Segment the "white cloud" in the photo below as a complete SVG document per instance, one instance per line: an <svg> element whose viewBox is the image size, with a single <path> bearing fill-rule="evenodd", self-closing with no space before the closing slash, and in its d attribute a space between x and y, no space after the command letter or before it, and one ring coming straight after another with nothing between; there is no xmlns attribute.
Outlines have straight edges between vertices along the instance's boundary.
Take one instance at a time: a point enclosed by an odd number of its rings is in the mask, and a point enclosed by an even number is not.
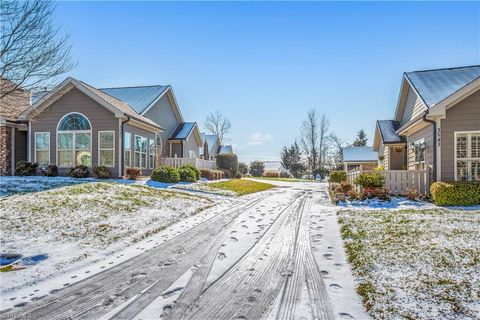
<svg viewBox="0 0 480 320"><path fill-rule="evenodd" d="M273 138L271 134L267 133L263 133L259 131L250 135L247 144L249 146L258 146L262 145L266 142L270 141Z"/></svg>

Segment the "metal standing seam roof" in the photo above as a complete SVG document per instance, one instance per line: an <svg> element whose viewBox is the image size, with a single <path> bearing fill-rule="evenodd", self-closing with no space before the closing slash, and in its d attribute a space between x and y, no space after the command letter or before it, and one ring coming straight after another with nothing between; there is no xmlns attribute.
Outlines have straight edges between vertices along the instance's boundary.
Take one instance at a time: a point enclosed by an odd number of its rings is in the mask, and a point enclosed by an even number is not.
<svg viewBox="0 0 480 320"><path fill-rule="evenodd" d="M194 128L196 124L195 122L184 122L180 124L179 124L169 139L170 140L186 140Z"/></svg>
<svg viewBox="0 0 480 320"><path fill-rule="evenodd" d="M406 141L405 137L398 135L396 132L401 126L399 122L394 120L378 120L377 123L383 143L386 144L401 143L405 143Z"/></svg>
<svg viewBox="0 0 480 320"><path fill-rule="evenodd" d="M233 147L230 145L223 145L219 147L219 150L218 154L231 153L233 153Z"/></svg>
<svg viewBox="0 0 480 320"><path fill-rule="evenodd" d="M129 105L139 114L140 114L150 105L162 94L170 87L166 85L155 85L151 86L122 87L106 88L98 89L120 100L125 102Z"/></svg>
<svg viewBox="0 0 480 320"><path fill-rule="evenodd" d="M213 134L204 134L203 132L202 136L203 140L207 142L208 148L209 153L212 153L214 145L218 138L217 135Z"/></svg>
<svg viewBox="0 0 480 320"><path fill-rule="evenodd" d="M364 147L347 147L343 148L343 162L374 162L378 161L378 154L374 151L373 151L372 147L366 146Z"/></svg>
<svg viewBox="0 0 480 320"><path fill-rule="evenodd" d="M480 77L480 65L472 66L445 69L429 70L409 72L405 73L407 78L408 78L427 106L429 108L445 99L454 93Z"/></svg>
<svg viewBox="0 0 480 320"><path fill-rule="evenodd" d="M263 162L264 166L264 170L268 171L269 170L276 171L285 170L281 162L279 161L265 161Z"/></svg>

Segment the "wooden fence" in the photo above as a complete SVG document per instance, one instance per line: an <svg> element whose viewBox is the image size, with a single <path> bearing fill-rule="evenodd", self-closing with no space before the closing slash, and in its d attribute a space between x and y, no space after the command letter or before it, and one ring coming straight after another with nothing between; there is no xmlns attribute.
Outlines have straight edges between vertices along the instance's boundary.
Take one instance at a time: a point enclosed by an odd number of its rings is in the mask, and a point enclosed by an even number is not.
<svg viewBox="0 0 480 320"><path fill-rule="evenodd" d="M383 175L385 178L385 187L389 189L392 193L397 195L404 194L407 189L412 188L423 195L429 195L430 182L429 175L429 170L395 170L373 171L352 170L347 172L347 182L353 185L353 181L362 173L370 173L374 172ZM360 192L360 189L356 190Z"/></svg>
<svg viewBox="0 0 480 320"><path fill-rule="evenodd" d="M199 169L215 169L216 167L215 161L206 160L202 159L194 158L163 158L161 159L160 160L160 165L168 166L176 168L178 168L185 165L191 165Z"/></svg>

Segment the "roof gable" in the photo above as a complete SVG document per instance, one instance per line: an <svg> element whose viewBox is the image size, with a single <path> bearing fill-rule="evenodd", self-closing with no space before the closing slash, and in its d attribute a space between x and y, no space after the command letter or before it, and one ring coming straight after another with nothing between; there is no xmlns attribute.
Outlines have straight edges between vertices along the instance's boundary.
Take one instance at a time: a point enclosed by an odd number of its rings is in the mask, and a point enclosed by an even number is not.
<svg viewBox="0 0 480 320"><path fill-rule="evenodd" d="M156 85L152 86L125 87L107 88L98 89L120 100L125 102L135 110L139 114L143 113L151 104L169 88L169 86L161 85Z"/></svg>
<svg viewBox="0 0 480 320"><path fill-rule="evenodd" d="M480 65L473 66L453 68L419 71L417 71L404 73L416 91L425 103L428 108L429 108L437 104L480 77Z"/></svg>
<svg viewBox="0 0 480 320"><path fill-rule="evenodd" d="M233 147L230 145L222 145L219 147L219 151L218 154L233 153Z"/></svg>
<svg viewBox="0 0 480 320"><path fill-rule="evenodd" d="M170 140L186 140L190 135L197 123L193 122L182 122L184 123L179 124L169 139Z"/></svg>
<svg viewBox="0 0 480 320"><path fill-rule="evenodd" d="M203 132L202 137L207 144L209 153L211 153L214 151L213 149L216 144L216 143L218 140L218 136L214 134L204 134ZM218 145L217 146L218 148Z"/></svg>
<svg viewBox="0 0 480 320"><path fill-rule="evenodd" d="M396 132L401 126L399 122L398 121L390 120L379 120L378 119L377 124L382 141L383 144L387 144L404 143L406 142L405 137L398 135Z"/></svg>

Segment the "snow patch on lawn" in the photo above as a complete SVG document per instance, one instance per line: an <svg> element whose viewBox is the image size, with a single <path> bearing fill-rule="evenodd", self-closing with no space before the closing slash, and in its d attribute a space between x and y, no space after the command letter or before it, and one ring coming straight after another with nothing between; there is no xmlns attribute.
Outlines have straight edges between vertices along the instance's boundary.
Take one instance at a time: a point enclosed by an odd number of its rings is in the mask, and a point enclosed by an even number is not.
<svg viewBox="0 0 480 320"><path fill-rule="evenodd" d="M210 187L208 184L212 182L203 181L199 181L195 183L181 184L177 184L171 187L177 189L179 189L189 191L209 193L214 194L228 196L237 196L236 192ZM213 182L217 182L222 180L218 180L216 181L211 181Z"/></svg>
<svg viewBox="0 0 480 320"><path fill-rule="evenodd" d="M393 197L388 201L381 200L377 198L370 199L366 199L361 201L357 200L350 201L350 200L343 201L338 204L339 207L348 208L361 209L365 210L386 209L395 209L399 210L403 209L426 208L437 208L434 204L424 201L418 201L410 200L404 197Z"/></svg>

